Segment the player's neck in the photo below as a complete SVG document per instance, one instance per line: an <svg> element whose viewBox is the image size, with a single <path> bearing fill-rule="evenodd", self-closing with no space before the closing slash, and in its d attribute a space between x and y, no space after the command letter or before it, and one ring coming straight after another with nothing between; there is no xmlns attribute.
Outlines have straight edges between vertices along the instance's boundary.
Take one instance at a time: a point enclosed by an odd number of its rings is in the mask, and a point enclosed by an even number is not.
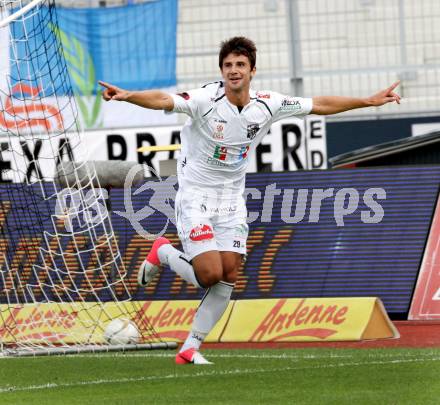
<svg viewBox="0 0 440 405"><path fill-rule="evenodd" d="M249 88L245 89L242 89L238 91L234 91L227 87L225 89L225 93L227 98L230 103L234 105L239 107L243 107L249 103L250 101Z"/></svg>

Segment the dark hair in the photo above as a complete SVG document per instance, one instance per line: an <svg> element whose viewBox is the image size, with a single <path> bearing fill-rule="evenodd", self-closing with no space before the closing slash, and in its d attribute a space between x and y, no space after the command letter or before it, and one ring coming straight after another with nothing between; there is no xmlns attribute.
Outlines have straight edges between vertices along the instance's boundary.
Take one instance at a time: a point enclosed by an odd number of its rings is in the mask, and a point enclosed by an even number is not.
<svg viewBox="0 0 440 405"><path fill-rule="evenodd" d="M256 62L256 53L257 49L253 41L245 37L234 37L222 42L220 46L219 59L219 66L221 70L222 68L223 60L231 53L238 55L243 55L248 57L252 70L255 66Z"/></svg>

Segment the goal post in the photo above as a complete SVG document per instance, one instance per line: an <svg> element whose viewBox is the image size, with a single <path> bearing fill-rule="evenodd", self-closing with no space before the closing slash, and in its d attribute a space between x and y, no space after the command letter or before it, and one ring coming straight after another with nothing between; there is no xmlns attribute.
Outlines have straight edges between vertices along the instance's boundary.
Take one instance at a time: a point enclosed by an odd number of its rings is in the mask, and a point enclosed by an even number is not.
<svg viewBox="0 0 440 405"><path fill-rule="evenodd" d="M29 355L91 351L175 348L175 342L163 342L143 312L142 303L133 300L133 287L130 283L112 226L111 217L106 207L106 192L99 185L99 179L93 164L79 164L65 165L59 164L66 160L86 162L87 154L82 145L76 104L61 41L58 37L55 0L18 1L0 0L0 153L8 155L13 167L9 166L0 158L0 342L2 355ZM117 318L132 320L140 333L140 339L127 345L108 346L103 337L103 332L110 321ZM62 185L56 181L55 170L67 177L76 179L76 186Z"/></svg>
<svg viewBox="0 0 440 405"><path fill-rule="evenodd" d="M0 28L7 26L10 23L17 20L22 16L28 12L30 10L35 9L38 5L44 1L45 0L33 0L17 10L10 15L6 17L6 16L1 20L0 21ZM22 2L20 1L19 1L14 2L19 4ZM8 3L11 4L15 3L10 1L9 1ZM4 7L6 4L1 5ZM2 18L3 16L0 15Z"/></svg>

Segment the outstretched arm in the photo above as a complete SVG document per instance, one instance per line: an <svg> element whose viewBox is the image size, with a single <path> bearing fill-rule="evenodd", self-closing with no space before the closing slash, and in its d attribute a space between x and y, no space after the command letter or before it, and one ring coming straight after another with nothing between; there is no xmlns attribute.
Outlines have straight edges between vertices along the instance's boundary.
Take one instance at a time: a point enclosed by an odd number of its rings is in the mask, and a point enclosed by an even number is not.
<svg viewBox="0 0 440 405"><path fill-rule="evenodd" d="M168 94L162 91L158 90L130 91L122 89L108 83L101 81L97 82L105 88L103 92L103 99L107 101L111 100L124 101L141 106L142 107L150 109L171 111L174 107L174 102L172 97Z"/></svg>
<svg viewBox="0 0 440 405"><path fill-rule="evenodd" d="M392 91L401 83L398 81L387 88L370 97L364 98L356 98L333 96L321 96L313 98L313 107L311 112L312 114L325 115L334 114L354 109L366 107L379 106L392 102L396 102L400 105L400 96Z"/></svg>

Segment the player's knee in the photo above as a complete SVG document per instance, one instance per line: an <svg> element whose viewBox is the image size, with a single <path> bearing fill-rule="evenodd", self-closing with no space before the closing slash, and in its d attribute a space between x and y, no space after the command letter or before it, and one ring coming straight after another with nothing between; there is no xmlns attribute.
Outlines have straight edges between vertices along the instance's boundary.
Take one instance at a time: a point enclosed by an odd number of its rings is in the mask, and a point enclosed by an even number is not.
<svg viewBox="0 0 440 405"><path fill-rule="evenodd" d="M199 282L203 287L207 288L212 286L222 280L223 272L222 266L205 265L196 269L197 278Z"/></svg>
<svg viewBox="0 0 440 405"><path fill-rule="evenodd" d="M225 281L229 283L235 283L237 279L239 269L241 264L241 256L233 256L226 258L225 256L223 259L223 281Z"/></svg>
<svg viewBox="0 0 440 405"><path fill-rule="evenodd" d="M206 288L210 287L216 284L220 281L222 280L222 274L221 272L217 272L209 271L211 272L207 272L200 278L200 283Z"/></svg>
<svg viewBox="0 0 440 405"><path fill-rule="evenodd" d="M223 275L223 281L225 281L229 283L235 284L237 280L238 272L238 267L233 267L235 268L225 269L224 268Z"/></svg>

